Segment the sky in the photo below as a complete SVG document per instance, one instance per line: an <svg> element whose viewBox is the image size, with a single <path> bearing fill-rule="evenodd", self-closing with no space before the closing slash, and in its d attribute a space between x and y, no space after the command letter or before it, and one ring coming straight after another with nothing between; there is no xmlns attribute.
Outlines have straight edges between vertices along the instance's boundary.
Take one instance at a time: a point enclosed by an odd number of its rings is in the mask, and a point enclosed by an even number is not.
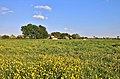
<svg viewBox="0 0 120 79"><path fill-rule="evenodd" d="M13 34L16 35L20 35L22 34L21 30L20 32L21 26L29 24L29 23L37 25L44 25L49 33L54 32L66 32L72 34L76 33L81 35L80 36L94 37L92 36L103 37L115 37L120 36L120 0L0 0L0 35L5 35L3 34L9 35Z"/></svg>

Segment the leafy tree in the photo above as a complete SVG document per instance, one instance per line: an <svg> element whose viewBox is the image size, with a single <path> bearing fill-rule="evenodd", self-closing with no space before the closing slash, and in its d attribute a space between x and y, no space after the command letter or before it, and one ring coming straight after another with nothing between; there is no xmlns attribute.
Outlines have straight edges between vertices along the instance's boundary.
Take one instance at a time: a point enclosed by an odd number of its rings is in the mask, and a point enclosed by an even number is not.
<svg viewBox="0 0 120 79"><path fill-rule="evenodd" d="M0 38L5 39L9 39L9 36L8 35L4 35Z"/></svg>
<svg viewBox="0 0 120 79"><path fill-rule="evenodd" d="M45 27L41 25L40 24L38 28L38 32L37 35L38 33L37 38L43 38L44 39L48 37L49 35Z"/></svg>
<svg viewBox="0 0 120 79"><path fill-rule="evenodd" d="M117 40L118 38L119 40L120 36L117 36Z"/></svg>
<svg viewBox="0 0 120 79"><path fill-rule="evenodd" d="M80 37L80 39L88 39L88 37Z"/></svg>
<svg viewBox="0 0 120 79"><path fill-rule="evenodd" d="M60 39L61 37L61 33L59 32L53 32L50 34L56 38Z"/></svg>
<svg viewBox="0 0 120 79"><path fill-rule="evenodd" d="M24 39L24 35L19 35L18 34L17 39Z"/></svg>
<svg viewBox="0 0 120 79"><path fill-rule="evenodd" d="M48 37L48 33L45 27L41 25L37 26L36 25L28 24L27 26L23 26L22 25L21 30L25 37L28 37L34 39L44 39Z"/></svg>
<svg viewBox="0 0 120 79"><path fill-rule="evenodd" d="M63 39L70 38L70 34L66 33L61 33L61 39Z"/></svg>
<svg viewBox="0 0 120 79"><path fill-rule="evenodd" d="M72 34L72 38L75 39L79 39L80 37L80 35L78 34Z"/></svg>

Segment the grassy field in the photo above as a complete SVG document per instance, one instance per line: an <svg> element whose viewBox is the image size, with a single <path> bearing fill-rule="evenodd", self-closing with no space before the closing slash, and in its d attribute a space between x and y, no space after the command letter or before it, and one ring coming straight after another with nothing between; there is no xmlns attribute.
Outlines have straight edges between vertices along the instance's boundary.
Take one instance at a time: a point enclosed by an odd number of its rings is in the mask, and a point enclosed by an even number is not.
<svg viewBox="0 0 120 79"><path fill-rule="evenodd" d="M17 39L9 40L2 40L1 38L0 43L0 79L120 79L120 40L102 39L98 39L78 40L33 40L35 39L28 40L30 39L24 40L26 39L21 40Z"/></svg>

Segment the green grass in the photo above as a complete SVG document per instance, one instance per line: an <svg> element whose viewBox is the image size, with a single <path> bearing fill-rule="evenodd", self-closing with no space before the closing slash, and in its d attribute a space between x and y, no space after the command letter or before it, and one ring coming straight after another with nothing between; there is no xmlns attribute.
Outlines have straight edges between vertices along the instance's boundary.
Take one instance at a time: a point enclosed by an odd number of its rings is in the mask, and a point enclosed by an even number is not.
<svg viewBox="0 0 120 79"><path fill-rule="evenodd" d="M102 39L98 39L78 40L38 40L30 39L32 40L26 39L27 40L23 39L22 40L16 39L12 40L8 39L10 40L0 40L0 79L13 79L11 78L18 79L44 79L61 79L102 79L120 79L120 40Z"/></svg>

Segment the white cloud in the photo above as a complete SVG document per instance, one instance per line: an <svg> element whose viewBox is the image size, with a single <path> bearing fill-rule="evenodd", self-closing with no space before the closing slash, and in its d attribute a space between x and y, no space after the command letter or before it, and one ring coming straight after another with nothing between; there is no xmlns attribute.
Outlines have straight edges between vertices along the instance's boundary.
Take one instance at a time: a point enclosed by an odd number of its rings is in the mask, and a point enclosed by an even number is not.
<svg viewBox="0 0 120 79"><path fill-rule="evenodd" d="M64 30L67 30L69 28L64 28Z"/></svg>
<svg viewBox="0 0 120 79"><path fill-rule="evenodd" d="M42 15L33 15L33 18L44 20L49 18Z"/></svg>
<svg viewBox="0 0 120 79"><path fill-rule="evenodd" d="M4 14L2 15L9 13L13 12L13 11L6 7L0 7L0 14Z"/></svg>
<svg viewBox="0 0 120 79"><path fill-rule="evenodd" d="M73 29L68 28L64 28L65 31L71 31Z"/></svg>
<svg viewBox="0 0 120 79"><path fill-rule="evenodd" d="M34 6L34 8L39 9L43 9L51 11L53 9L49 6Z"/></svg>
<svg viewBox="0 0 120 79"><path fill-rule="evenodd" d="M11 10L7 11L10 12L14 12Z"/></svg>
<svg viewBox="0 0 120 79"><path fill-rule="evenodd" d="M9 10L9 9L5 7L1 7L1 10L5 11L6 9L6 11Z"/></svg>
<svg viewBox="0 0 120 79"><path fill-rule="evenodd" d="M7 12L0 12L0 14L4 14L2 15L9 13Z"/></svg>
<svg viewBox="0 0 120 79"><path fill-rule="evenodd" d="M35 9L39 9L35 11L34 12L33 18L44 20L47 20L49 18L47 17L46 16L44 13L45 16L43 16L43 15L40 9L51 11L53 9L51 7L46 5L44 6L36 5L38 6L34 6Z"/></svg>

